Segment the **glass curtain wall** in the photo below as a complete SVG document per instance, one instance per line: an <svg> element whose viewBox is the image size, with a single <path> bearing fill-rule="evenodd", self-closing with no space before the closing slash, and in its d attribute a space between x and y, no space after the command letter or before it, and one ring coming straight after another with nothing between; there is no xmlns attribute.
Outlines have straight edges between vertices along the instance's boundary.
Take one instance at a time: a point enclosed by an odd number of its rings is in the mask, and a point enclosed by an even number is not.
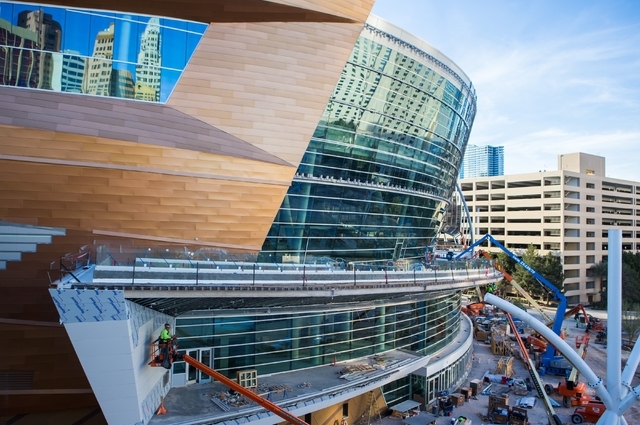
<svg viewBox="0 0 640 425"><path fill-rule="evenodd" d="M439 296L406 302L364 306L347 305L328 309L325 305L314 312L293 311L285 313L271 312L265 309L241 315L218 312L207 317L177 317L176 322L176 331L179 337L180 349L213 348L213 369L233 378L238 370L256 368L260 375L301 369L328 364L333 362L359 358L395 349L403 348L427 355L436 352L448 344L455 336L459 328L460 294L447 294ZM184 367L177 362L177 371Z"/></svg>
<svg viewBox="0 0 640 425"><path fill-rule="evenodd" d="M429 55L389 34L367 25L358 40L312 138L284 201L263 246L262 255L280 261L306 262L324 256L352 261L387 260L424 256L425 248L437 233L454 187L475 113L475 93L453 71Z"/></svg>
<svg viewBox="0 0 640 425"><path fill-rule="evenodd" d="M0 85L57 91L61 92L115 97L154 102L166 102L207 27L202 23L155 17L20 3L0 2Z"/></svg>

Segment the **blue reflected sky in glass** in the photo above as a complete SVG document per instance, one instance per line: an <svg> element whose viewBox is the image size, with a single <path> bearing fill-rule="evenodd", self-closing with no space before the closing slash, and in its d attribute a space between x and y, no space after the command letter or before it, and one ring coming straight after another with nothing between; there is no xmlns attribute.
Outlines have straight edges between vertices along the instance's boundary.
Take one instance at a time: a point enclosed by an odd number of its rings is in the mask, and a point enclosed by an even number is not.
<svg viewBox="0 0 640 425"><path fill-rule="evenodd" d="M78 10L32 4L23 4L0 2L0 18L17 26L19 13L23 11L33 11L42 9L62 26L61 52L69 51L76 52L83 56L93 56L96 37L98 33L109 29L110 25L114 23L114 58L113 69L129 71L135 80L137 63L141 42L141 38L151 18L146 16L99 11ZM170 19L160 18L161 78L160 102L165 102L173 89L206 29L208 24Z"/></svg>

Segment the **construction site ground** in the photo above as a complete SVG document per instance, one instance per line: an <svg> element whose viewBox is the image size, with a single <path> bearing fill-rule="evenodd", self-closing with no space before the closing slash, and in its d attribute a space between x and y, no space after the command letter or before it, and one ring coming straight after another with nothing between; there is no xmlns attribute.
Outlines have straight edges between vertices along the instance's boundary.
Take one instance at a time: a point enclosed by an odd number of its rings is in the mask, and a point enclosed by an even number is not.
<svg viewBox="0 0 640 425"><path fill-rule="evenodd" d="M437 416L429 412L423 412L413 420L421 417L423 425L426 425L435 420L436 425L451 425L451 419L462 416L471 420L474 425L489 425L491 421L483 421L479 414L487 414L489 396L485 395L478 395L477 400L473 399L454 409L452 417ZM474 340L474 359L468 380L481 379L486 372L493 374L501 356L492 354L490 345ZM585 361L594 371L599 376L606 382L606 344L595 343L595 338L591 338ZM528 409L529 423L533 425L548 425L548 419L544 408L539 399L532 409ZM572 344L576 335L582 335L586 332L584 328L576 328L575 321L571 318L564 321L564 326L569 332L566 341ZM503 391L509 395L510 406L514 406L521 397L514 394L513 390L509 390L508 386L494 383L491 388L494 395ZM624 416L629 424L640 424L640 403L636 403ZM529 376L522 360L514 359L513 363L514 377L524 379ZM556 412L564 424L571 424L571 416L575 408L554 407ZM563 379L559 376L546 375L541 377L544 382L556 385ZM589 314L602 319L606 319L606 311L588 311ZM622 369L630 353L622 350ZM640 384L640 380L636 374L633 382L633 386ZM558 396L552 396L553 399L561 404L562 398ZM536 390L531 390L528 396L536 396ZM552 317L556 312L549 309L548 314ZM535 312L529 311L532 315L536 316Z"/></svg>

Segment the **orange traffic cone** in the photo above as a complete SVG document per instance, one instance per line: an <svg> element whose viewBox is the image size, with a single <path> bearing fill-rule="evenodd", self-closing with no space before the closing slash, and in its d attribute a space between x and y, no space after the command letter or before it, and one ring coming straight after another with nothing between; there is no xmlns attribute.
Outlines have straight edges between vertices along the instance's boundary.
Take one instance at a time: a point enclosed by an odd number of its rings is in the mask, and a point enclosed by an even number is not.
<svg viewBox="0 0 640 425"><path fill-rule="evenodd" d="M337 360L336 356L334 354L333 365L334 366L336 366Z"/></svg>
<svg viewBox="0 0 640 425"><path fill-rule="evenodd" d="M167 410L165 408L163 403L164 401L164 397L162 397L161 400L161 404L157 412L157 415L162 415L167 414Z"/></svg>

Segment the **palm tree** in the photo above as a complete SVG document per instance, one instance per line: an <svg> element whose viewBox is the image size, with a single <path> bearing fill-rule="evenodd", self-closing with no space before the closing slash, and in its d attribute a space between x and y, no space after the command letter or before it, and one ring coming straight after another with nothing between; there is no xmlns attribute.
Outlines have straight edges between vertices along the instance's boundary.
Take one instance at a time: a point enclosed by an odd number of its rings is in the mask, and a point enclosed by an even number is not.
<svg viewBox="0 0 640 425"><path fill-rule="evenodd" d="M607 297L606 286L606 281L608 274L608 265L607 261L602 261L593 265L588 269L590 276L595 277L599 281L600 285L600 303L602 303L606 306Z"/></svg>

